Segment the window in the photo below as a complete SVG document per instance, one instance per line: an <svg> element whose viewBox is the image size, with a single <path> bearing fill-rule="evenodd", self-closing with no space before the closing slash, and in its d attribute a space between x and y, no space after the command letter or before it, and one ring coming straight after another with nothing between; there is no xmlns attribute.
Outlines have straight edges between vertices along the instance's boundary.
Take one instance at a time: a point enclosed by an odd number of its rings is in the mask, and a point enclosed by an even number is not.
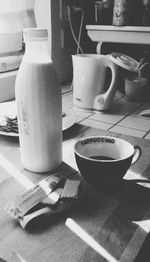
<svg viewBox="0 0 150 262"><path fill-rule="evenodd" d="M68 53L71 51L65 50L64 46L62 46L62 40L63 38L61 28L62 28L62 24L66 23L66 13L63 13L63 0L9 0L0 0L0 64L3 66L3 70L1 70L0 79L0 102L8 100L13 99L15 95L15 81L17 70L9 71L10 68L6 66L6 60L9 61L7 56L11 56L11 61L14 66L14 70L18 63L12 61L12 55L16 60L24 48L23 43L22 32L24 27L47 27L49 34L48 48L54 62L60 78L62 84L69 79L71 75L71 56L68 60ZM53 24L52 31L54 32L51 32L51 19ZM62 14L63 14L63 18L61 19ZM64 65L64 64L66 64L66 69Z"/></svg>
<svg viewBox="0 0 150 262"><path fill-rule="evenodd" d="M17 72L17 69L22 61L23 43L22 32L24 27L36 27L36 22L35 18L34 9L35 0L0 0L0 102L8 100L14 98L15 91L15 80Z"/></svg>
<svg viewBox="0 0 150 262"><path fill-rule="evenodd" d="M18 56L23 51L24 45L23 46L22 32L24 27L47 27L49 34L49 38L48 45L49 51L55 66L62 85L69 86L72 80L72 62L71 55L76 53L79 49L79 45L75 40L73 34L74 32L79 41L79 35L82 42L81 45L83 51L88 52L91 47L91 42L93 46L93 43L87 36L85 28L85 23L90 23L91 11L90 1L86 0L86 6L79 8L74 7L74 1L62 0L0 0L0 64L5 62L6 56ZM14 98L15 92L15 81L17 70L1 73L0 74L0 102Z"/></svg>
<svg viewBox="0 0 150 262"><path fill-rule="evenodd" d="M22 50L22 31L24 27L35 27L36 25L35 17L34 12L34 2L35 0L0 0L0 54L3 55L9 54Z"/></svg>

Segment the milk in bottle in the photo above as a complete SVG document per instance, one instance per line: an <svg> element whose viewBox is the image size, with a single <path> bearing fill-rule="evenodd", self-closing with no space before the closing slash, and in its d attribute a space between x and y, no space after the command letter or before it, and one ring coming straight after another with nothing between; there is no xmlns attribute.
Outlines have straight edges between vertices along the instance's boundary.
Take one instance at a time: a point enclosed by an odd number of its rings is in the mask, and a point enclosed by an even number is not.
<svg viewBox="0 0 150 262"><path fill-rule="evenodd" d="M62 163L62 105L60 84L53 64L47 49L47 44L48 34L47 29L37 28L26 28L23 32L25 44L25 53L16 78L15 94L16 98L18 117L19 137L21 158L23 167L33 172L47 172L55 169Z"/></svg>

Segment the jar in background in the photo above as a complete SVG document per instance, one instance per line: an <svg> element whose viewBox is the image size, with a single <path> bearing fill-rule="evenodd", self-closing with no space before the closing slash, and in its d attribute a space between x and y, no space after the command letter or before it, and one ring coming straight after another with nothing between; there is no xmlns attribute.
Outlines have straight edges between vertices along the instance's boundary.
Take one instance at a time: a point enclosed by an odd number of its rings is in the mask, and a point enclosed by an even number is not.
<svg viewBox="0 0 150 262"><path fill-rule="evenodd" d="M120 26L129 25L130 21L128 20L130 20L129 13L129 0L114 0L113 17L113 25L118 26Z"/></svg>
<svg viewBox="0 0 150 262"><path fill-rule="evenodd" d="M128 100L138 102L142 102L148 100L149 95L148 91L149 91L148 83L148 79L146 78L134 76L135 77L131 76L133 77L126 77L125 80L125 94Z"/></svg>
<svg viewBox="0 0 150 262"><path fill-rule="evenodd" d="M142 26L150 26L150 1L148 0L142 0Z"/></svg>
<svg viewBox="0 0 150 262"><path fill-rule="evenodd" d="M142 11L142 4L141 0L114 0L113 17L113 25L118 26L139 26L141 25Z"/></svg>

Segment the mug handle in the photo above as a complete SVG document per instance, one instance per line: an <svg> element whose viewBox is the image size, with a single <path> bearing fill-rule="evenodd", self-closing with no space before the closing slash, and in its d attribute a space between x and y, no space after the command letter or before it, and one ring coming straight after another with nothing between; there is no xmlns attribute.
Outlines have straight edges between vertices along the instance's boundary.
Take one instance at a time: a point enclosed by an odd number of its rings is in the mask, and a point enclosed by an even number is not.
<svg viewBox="0 0 150 262"><path fill-rule="evenodd" d="M140 157L142 153L142 152L141 148L137 145L134 146L134 151L132 160L131 165L135 163L136 161L137 163L137 161Z"/></svg>
<svg viewBox="0 0 150 262"><path fill-rule="evenodd" d="M109 67L111 71L112 75L112 77L110 85L107 91L104 93L97 96L96 97L94 103L94 109L97 110L107 110L109 107L115 93L117 86L118 76L117 78L118 72L117 65L110 60L108 56L105 56L104 59L104 66Z"/></svg>

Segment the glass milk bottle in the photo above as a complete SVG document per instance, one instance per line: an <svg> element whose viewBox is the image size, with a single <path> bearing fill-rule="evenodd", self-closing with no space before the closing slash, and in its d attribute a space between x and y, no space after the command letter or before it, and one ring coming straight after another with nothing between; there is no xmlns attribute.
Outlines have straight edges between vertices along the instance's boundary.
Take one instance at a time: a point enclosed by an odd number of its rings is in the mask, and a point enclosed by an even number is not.
<svg viewBox="0 0 150 262"><path fill-rule="evenodd" d="M22 163L25 168L33 172L47 172L56 169L62 162L62 107L61 90L58 78L47 48L47 44L48 34L47 29L33 28L26 28L23 32L25 44L25 53L16 78L15 92L17 105L18 119L19 134L20 150Z"/></svg>

